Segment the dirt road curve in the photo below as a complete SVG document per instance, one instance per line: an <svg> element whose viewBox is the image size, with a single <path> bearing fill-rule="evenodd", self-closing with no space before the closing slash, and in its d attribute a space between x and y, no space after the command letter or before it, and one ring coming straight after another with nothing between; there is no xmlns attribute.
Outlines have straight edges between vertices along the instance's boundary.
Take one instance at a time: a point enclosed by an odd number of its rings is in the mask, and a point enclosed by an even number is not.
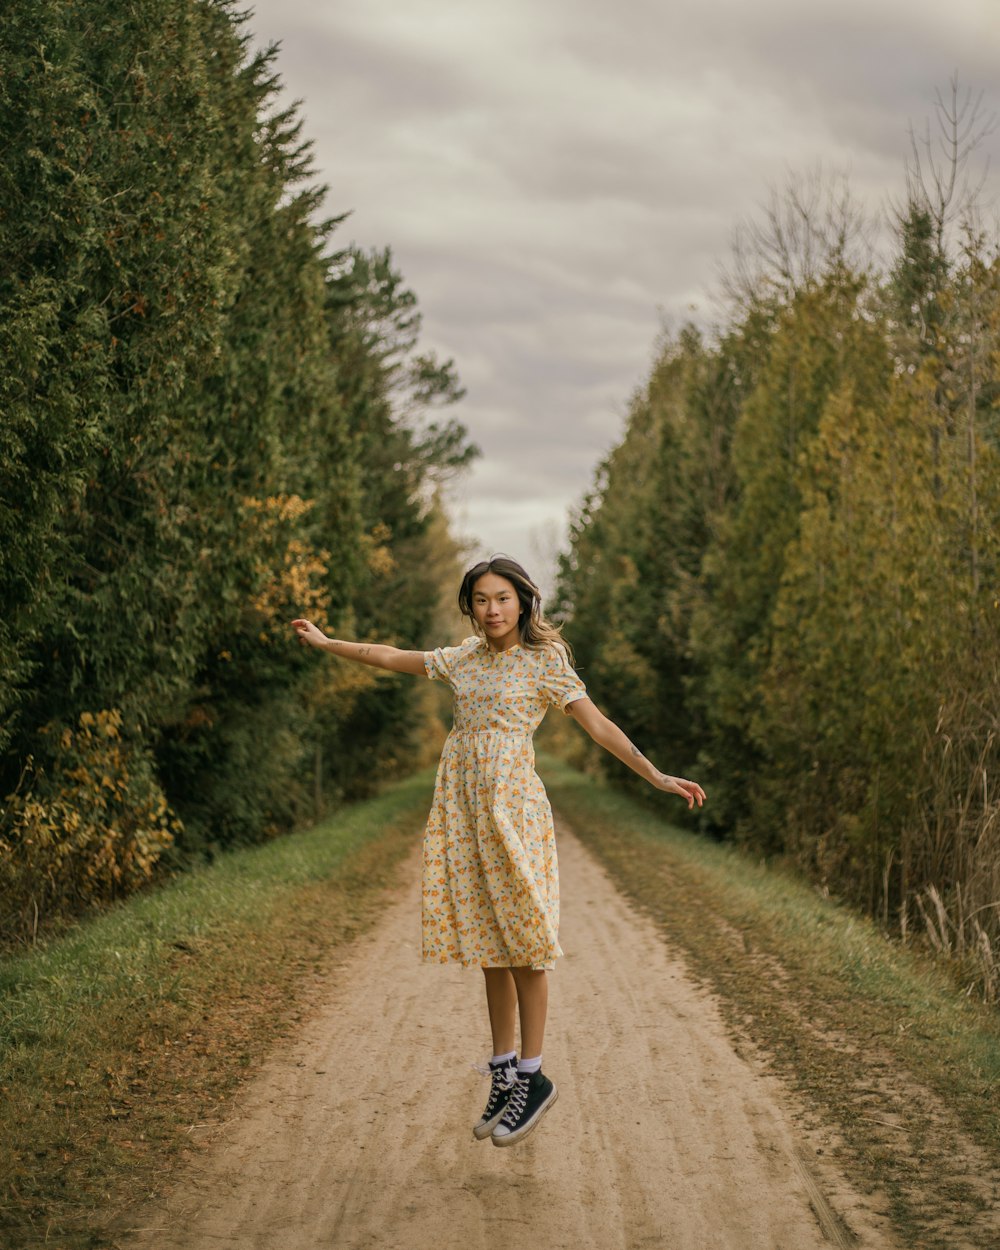
<svg viewBox="0 0 1000 1250"><path fill-rule="evenodd" d="M831 1247L893 1248L884 1223L795 1129L795 1108L786 1093L733 1051L710 995L695 987L649 922L631 910L587 852L564 828L559 829L565 957L554 974L545 1068L559 1086L560 1098L538 1131L518 1147L500 1150L470 1134L485 1098L486 1082L469 1067L489 1050L478 972L420 965L417 866L374 930L346 953L327 1004L247 1088L234 1114L157 1210L146 1211L119 1244L144 1250L486 1250L521 1245L547 1250L810 1250Z"/></svg>

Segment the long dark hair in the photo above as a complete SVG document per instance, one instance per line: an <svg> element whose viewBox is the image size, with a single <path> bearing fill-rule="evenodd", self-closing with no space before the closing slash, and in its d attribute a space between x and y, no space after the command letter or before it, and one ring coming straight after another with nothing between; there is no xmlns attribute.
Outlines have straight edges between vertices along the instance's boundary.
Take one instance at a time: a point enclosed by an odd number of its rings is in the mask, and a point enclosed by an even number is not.
<svg viewBox="0 0 1000 1250"><path fill-rule="evenodd" d="M521 643L526 647L537 649L547 646L555 646L565 651L569 664L573 663L571 647L561 636L560 628L545 618L542 612L542 601L540 591L521 565L508 556L500 554L478 563L465 573L458 594L458 606L463 615L471 620L477 634L483 634L472 609L472 598L475 586L479 579L489 573L505 578L514 586L520 607L518 626Z"/></svg>

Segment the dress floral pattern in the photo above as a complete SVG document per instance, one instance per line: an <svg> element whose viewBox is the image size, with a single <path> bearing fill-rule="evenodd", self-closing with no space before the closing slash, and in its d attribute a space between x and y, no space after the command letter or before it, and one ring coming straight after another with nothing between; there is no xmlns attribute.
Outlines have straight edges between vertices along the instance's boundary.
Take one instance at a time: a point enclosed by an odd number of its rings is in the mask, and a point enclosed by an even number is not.
<svg viewBox="0 0 1000 1250"><path fill-rule="evenodd" d="M532 736L550 704L566 709L570 702L587 696L585 687L558 646L533 649L517 645L495 653L482 638L472 637L458 645L424 653L427 676L448 683L454 694L454 724L443 749L423 845L422 910L422 949L425 962L458 962L466 966L551 968L558 955L559 896L558 867L552 814L542 782L535 771Z"/></svg>

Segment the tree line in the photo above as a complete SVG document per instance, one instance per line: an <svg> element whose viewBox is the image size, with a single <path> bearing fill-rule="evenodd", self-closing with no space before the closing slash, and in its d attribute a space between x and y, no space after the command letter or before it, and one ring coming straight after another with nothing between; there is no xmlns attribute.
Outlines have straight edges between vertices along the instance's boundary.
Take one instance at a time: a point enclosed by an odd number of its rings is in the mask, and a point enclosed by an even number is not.
<svg viewBox="0 0 1000 1250"><path fill-rule="evenodd" d="M255 53L244 15L232 0L136 0L127 4L35 0L7 5L0 20L0 130L6 141L0 176L0 806L0 938L21 939L49 920L122 896L165 869L285 830L315 812L317 798L354 794L409 759L414 747L413 689L315 660L290 643L289 617L308 612L346 635L419 643L436 613L441 568L458 558L440 506L440 484L477 454L463 427L444 411L462 393L453 366L419 350L420 312L388 252L336 247L337 219L321 219L325 189L318 187L296 109L280 107L273 49Z"/></svg>
<svg viewBox="0 0 1000 1250"><path fill-rule="evenodd" d="M700 820L712 834L794 862L820 885L864 908L904 936L918 928L935 945L959 958L990 997L1000 991L1000 738L1000 407L1000 269L996 241L977 225L974 185L968 185L976 139L987 131L972 97L956 84L939 98L930 143L915 141L899 201L891 215L891 255L877 261L863 215L842 180L798 178L775 196L764 218L741 231L726 276L725 314L711 335L688 325L664 336L649 377L631 401L624 438L599 467L593 488L573 516L570 547L561 564L559 597L582 670L595 695L669 771L698 776L711 796Z"/></svg>

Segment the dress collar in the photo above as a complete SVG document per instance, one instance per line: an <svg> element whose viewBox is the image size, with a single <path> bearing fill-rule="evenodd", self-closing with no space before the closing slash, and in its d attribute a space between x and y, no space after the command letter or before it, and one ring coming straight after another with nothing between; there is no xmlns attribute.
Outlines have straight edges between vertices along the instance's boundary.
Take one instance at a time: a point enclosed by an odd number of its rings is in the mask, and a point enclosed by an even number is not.
<svg viewBox="0 0 1000 1250"><path fill-rule="evenodd" d="M516 643L501 651L497 651L490 647L488 643L483 640L488 656L499 659L521 652L522 648L522 643Z"/></svg>

